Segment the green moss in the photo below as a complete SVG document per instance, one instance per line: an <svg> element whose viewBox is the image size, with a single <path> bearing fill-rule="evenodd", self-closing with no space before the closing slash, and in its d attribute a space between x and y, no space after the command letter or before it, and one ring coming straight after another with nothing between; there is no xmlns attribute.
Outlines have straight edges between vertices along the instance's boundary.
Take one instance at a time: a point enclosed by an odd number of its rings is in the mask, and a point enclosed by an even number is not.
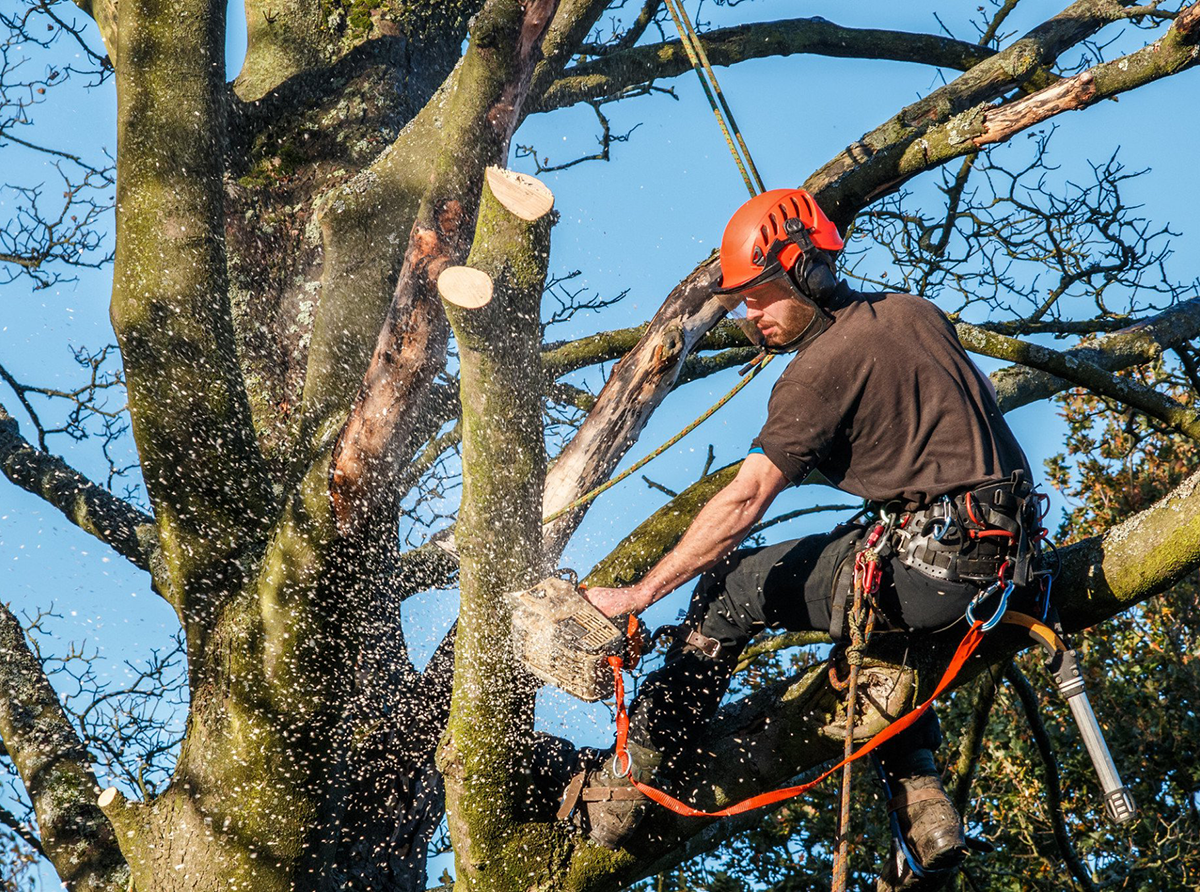
<svg viewBox="0 0 1200 892"><path fill-rule="evenodd" d="M618 545L616 549L598 563L585 580L589 586L612 586L629 585L639 580L662 555L677 543L697 513L715 493L733 480L741 466L740 461L713 472L688 488L645 521Z"/></svg>

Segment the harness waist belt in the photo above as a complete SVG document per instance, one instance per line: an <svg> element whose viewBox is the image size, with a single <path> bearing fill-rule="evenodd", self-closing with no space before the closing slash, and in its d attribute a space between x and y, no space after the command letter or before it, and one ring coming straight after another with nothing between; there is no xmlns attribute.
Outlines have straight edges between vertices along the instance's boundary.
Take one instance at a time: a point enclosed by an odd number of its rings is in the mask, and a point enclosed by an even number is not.
<svg viewBox="0 0 1200 892"><path fill-rule="evenodd" d="M979 487L952 497L946 496L933 505L909 513L894 531L892 544L901 563L939 581L987 582L995 579L1006 560L1026 565L1033 533L1039 526L1038 496L1021 471L1016 471L1011 478ZM1026 584L1027 567L1020 566L1020 575L1011 577L1020 584Z"/></svg>

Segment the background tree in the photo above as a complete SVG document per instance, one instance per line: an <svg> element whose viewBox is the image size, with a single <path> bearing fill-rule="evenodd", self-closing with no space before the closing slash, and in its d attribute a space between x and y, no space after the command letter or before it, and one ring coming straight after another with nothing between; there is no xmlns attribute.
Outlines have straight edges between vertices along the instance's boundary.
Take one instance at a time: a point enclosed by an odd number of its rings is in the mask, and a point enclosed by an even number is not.
<svg viewBox="0 0 1200 892"><path fill-rule="evenodd" d="M663 399L683 382L745 363L748 351L711 297L712 260L688 274L645 325L555 344L542 327L597 299L551 283L565 307L534 312L547 272L548 215L519 223L484 170L509 162L511 136L525 116L587 101L597 112L604 158L615 140L602 104L660 90L655 81L687 71L657 1L630 12L587 0L361 4L247 3L247 58L235 81L224 84L225 11L212 0L171 6L80 4L95 24L83 28L65 6L39 1L7 14L3 140L22 145L31 105L65 75L27 79L19 56L33 46L80 45L87 67L53 69L116 84L115 191L107 167L63 157L65 212L54 222L29 186L6 232L4 270L46 284L106 255L96 230L111 198L116 219L111 316L120 356L81 354L92 383L77 391L34 387L6 373L14 408L0 411L0 463L13 484L40 496L140 569L180 620L180 648L138 668L131 687L99 691L82 652L40 653L37 618L0 611L0 733L33 815L0 815L73 889L424 889L427 846L446 811L461 889L602 889L661 875L750 827L760 878L785 884L824 872L821 813L802 803L771 817L702 825L655 813L635 849L609 854L552 822L548 792L564 746L535 733L529 689L504 654L509 616L500 595L554 565L587 509L539 524L609 475ZM715 64L797 52L915 62L960 72L847 147L804 181L853 240L847 272L871 284L888 275L955 312L970 349L1019 364L994 375L1006 410L1081 385L1153 424L1167 442L1196 437L1189 344L1200 330L1200 308L1164 267L1168 231L1138 219L1119 197L1125 173L1115 159L1061 195L1045 188L1045 129L1027 159L998 145L1055 117L1185 71L1196 63L1200 8L1080 0L1022 35L1003 31L1015 2L990 9L972 39L843 28L819 18L746 24L705 35ZM695 778L695 800L710 804L801 775L841 747L827 727L837 704L814 657L788 655L789 664L748 668L746 686L701 742L718 766ZM1157 507L1131 501L1065 552L1058 590L1069 626L1087 628L1160 594L1200 564L1193 480L1180 472ZM632 579L678 537L691 514L734 470L711 470L640 527L592 574L598 580ZM140 487L130 494L88 480L50 450L54 430L119 438L126 416L138 451ZM461 620L422 671L411 660L398 606L409 596L457 583ZM465 263L490 275L494 297L484 310L445 309L434 285L442 271ZM882 651L872 679L912 700L944 653L929 652L894 686L900 655ZM428 540L444 519L443 495L461 472L461 506L452 513L460 567ZM904 184L947 163L940 206L914 207ZM1042 827L985 827L1019 851L1047 852ZM1171 382L1113 375L1181 349ZM187 726L156 711L186 665ZM782 851L803 843L812 873L780 878ZM76 704L61 701L46 679L59 666L77 680ZM1062 352L1022 335L1105 335ZM41 397L67 398L67 422L42 422ZM1106 61L1108 38L1130 23L1140 31ZM564 378L588 368L604 379L598 394ZM997 637L990 659L1001 665L1020 644ZM104 400L110 385L128 396L127 415ZM964 735L963 788L978 759ZM1099 840L1093 863L1107 868L1113 850ZM719 882L730 888L750 875L727 868Z"/></svg>

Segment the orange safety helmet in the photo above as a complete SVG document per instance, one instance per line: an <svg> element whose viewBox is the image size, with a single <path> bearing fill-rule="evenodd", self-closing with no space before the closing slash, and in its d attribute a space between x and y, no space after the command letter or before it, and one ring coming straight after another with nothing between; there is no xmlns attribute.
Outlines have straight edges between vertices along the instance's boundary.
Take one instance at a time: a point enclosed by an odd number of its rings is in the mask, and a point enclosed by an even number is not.
<svg viewBox="0 0 1200 892"><path fill-rule="evenodd" d="M802 249L785 226L787 219L796 218L808 232L812 245L826 251L840 251L845 244L836 227L823 212L809 192L802 189L776 189L764 192L750 199L736 211L725 228L721 244L720 259L722 274L721 291L737 289L763 274L773 258L786 270L790 270L802 254Z"/></svg>

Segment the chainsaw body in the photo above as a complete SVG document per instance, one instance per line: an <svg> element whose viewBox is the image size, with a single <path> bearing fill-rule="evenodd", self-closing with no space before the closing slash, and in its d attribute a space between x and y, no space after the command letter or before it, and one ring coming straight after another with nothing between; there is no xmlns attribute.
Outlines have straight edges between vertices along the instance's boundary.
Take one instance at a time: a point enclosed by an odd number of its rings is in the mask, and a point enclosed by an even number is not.
<svg viewBox="0 0 1200 892"><path fill-rule="evenodd" d="M584 701L591 702L612 697L614 689L613 671L607 660L611 656L626 656L627 641L623 626L606 616L585 598L573 582L551 576L529 589L509 594L513 607L513 643L515 654L535 676L562 689Z"/></svg>

